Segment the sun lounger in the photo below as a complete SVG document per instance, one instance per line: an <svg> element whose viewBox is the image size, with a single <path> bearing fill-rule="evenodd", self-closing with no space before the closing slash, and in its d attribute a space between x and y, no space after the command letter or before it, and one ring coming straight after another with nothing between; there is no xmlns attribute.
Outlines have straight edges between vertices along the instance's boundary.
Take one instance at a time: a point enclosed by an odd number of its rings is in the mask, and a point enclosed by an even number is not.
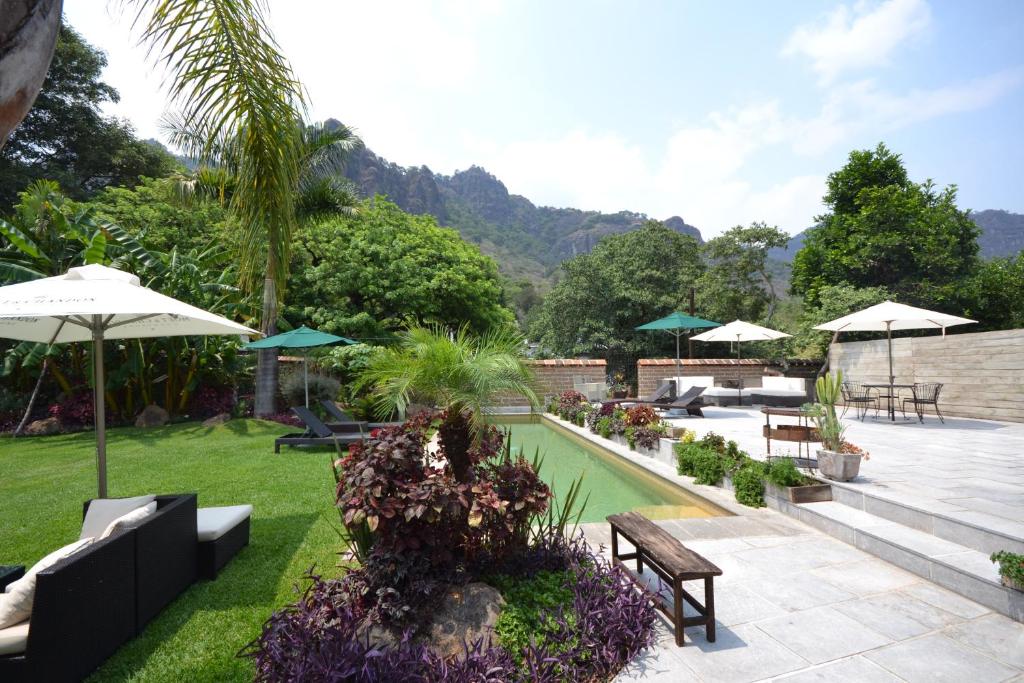
<svg viewBox="0 0 1024 683"><path fill-rule="evenodd" d="M275 439L275 453L280 453L281 445L298 446L331 446L337 444L344 445L362 441L369 436L369 429L341 432L335 432L305 407L293 407L292 411L305 423L307 428L305 432L289 434Z"/></svg>
<svg viewBox="0 0 1024 683"><path fill-rule="evenodd" d="M685 389L681 395L671 402L666 404L665 403L657 404L657 407L666 410L685 410L689 415L699 417L704 417L702 408L706 406L702 396L706 389L704 386L693 386Z"/></svg>
<svg viewBox="0 0 1024 683"><path fill-rule="evenodd" d="M329 423L328 425L334 432L345 431L354 431L351 429L345 429L351 425L362 425L369 428L370 430L385 427L398 426L402 422L364 422L356 421L353 416L341 408L333 401L326 399L322 399L321 404L330 418L333 418L336 422Z"/></svg>
<svg viewBox="0 0 1024 683"><path fill-rule="evenodd" d="M675 398L675 386L670 382L660 386L651 394L645 398L634 398L616 399L608 401L604 401L604 403L621 404L625 403L636 404L649 404L654 405L671 403Z"/></svg>

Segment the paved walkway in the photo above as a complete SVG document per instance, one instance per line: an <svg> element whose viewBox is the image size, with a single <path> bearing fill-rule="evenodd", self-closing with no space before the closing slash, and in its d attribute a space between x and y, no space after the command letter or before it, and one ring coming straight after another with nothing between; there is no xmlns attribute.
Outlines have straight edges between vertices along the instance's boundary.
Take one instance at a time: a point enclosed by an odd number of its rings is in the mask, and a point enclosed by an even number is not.
<svg viewBox="0 0 1024 683"><path fill-rule="evenodd" d="M664 521L658 524L718 565L725 573L716 581L717 643L706 643L703 626L686 629L686 647L676 648L668 624L659 617L658 644L621 673L616 681L742 683L765 680L806 681L903 681L929 683L940 681L1024 681L1024 626L774 511L762 509L731 517ZM596 546L610 542L607 524L582 525L589 542ZM701 586L687 586L700 595Z"/></svg>
<svg viewBox="0 0 1024 683"><path fill-rule="evenodd" d="M863 422L852 418L852 409L843 422L848 426L846 438L871 453L870 459L862 463L861 477L845 486L923 510L1024 539L1024 424L948 417L943 425L934 416L926 416L924 424L899 418L896 424L869 417ZM765 440L760 433L765 418L756 408L707 408L705 419L678 419L670 422L695 430L700 436L711 430L733 440L754 457L765 458ZM773 454L795 453L795 443L772 442ZM791 418L773 417L773 423L792 422Z"/></svg>

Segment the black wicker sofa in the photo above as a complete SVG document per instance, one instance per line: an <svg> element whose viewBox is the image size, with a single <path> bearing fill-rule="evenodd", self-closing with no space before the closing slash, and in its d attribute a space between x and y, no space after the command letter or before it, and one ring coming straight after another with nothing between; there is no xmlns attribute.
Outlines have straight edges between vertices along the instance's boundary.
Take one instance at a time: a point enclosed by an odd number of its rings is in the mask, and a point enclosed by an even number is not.
<svg viewBox="0 0 1024 683"><path fill-rule="evenodd" d="M140 523L92 544L38 573L27 639L24 652L0 656L0 681L7 683L80 681L112 655L118 648L143 630L146 624L170 602L196 580L196 494L156 496L157 511ZM85 513L92 501L87 501L82 509Z"/></svg>

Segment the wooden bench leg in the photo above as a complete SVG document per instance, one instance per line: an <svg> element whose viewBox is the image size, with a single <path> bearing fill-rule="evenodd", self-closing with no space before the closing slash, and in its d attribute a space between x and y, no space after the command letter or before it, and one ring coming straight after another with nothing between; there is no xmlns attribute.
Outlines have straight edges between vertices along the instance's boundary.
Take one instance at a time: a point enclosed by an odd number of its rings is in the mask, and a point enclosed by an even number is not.
<svg viewBox="0 0 1024 683"><path fill-rule="evenodd" d="M613 525L611 528L611 550L613 562L618 558L618 546L617 531Z"/></svg>
<svg viewBox="0 0 1024 683"><path fill-rule="evenodd" d="M707 622L706 625L706 635L707 641L712 643L716 640L713 577L705 577L705 605Z"/></svg>
<svg viewBox="0 0 1024 683"><path fill-rule="evenodd" d="M673 584L675 641L677 646L681 647L684 646L684 640L683 621L684 617L682 580L675 580Z"/></svg>
<svg viewBox="0 0 1024 683"><path fill-rule="evenodd" d="M642 554L641 550L638 546L636 549L636 570L638 574L642 573L643 569Z"/></svg>

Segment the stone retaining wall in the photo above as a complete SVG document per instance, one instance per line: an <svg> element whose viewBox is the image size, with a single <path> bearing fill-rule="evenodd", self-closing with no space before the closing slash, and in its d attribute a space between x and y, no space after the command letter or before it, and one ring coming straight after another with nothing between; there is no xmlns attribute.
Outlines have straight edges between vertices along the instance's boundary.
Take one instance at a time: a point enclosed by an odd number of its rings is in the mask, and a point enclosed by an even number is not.
<svg viewBox="0 0 1024 683"><path fill-rule="evenodd" d="M680 359L679 364L679 376L714 376L716 386L722 386L723 382L736 379L738 375L742 377L744 387L760 387L762 377L768 372L777 372L789 377L797 377L813 379L821 366L823 361L798 359L787 361L788 367L784 369L778 362L767 359ZM641 359L637 362L638 390L640 396L646 396L652 393L663 379L676 376L676 362L674 358L668 359Z"/></svg>
<svg viewBox="0 0 1024 683"><path fill-rule="evenodd" d="M943 382L939 404L944 415L1024 422L1024 329L989 332L939 335L893 339L893 363L896 383ZM845 342L832 345L830 353L830 368L842 370L845 379L871 383L888 381L887 343L885 339L862 342Z"/></svg>

